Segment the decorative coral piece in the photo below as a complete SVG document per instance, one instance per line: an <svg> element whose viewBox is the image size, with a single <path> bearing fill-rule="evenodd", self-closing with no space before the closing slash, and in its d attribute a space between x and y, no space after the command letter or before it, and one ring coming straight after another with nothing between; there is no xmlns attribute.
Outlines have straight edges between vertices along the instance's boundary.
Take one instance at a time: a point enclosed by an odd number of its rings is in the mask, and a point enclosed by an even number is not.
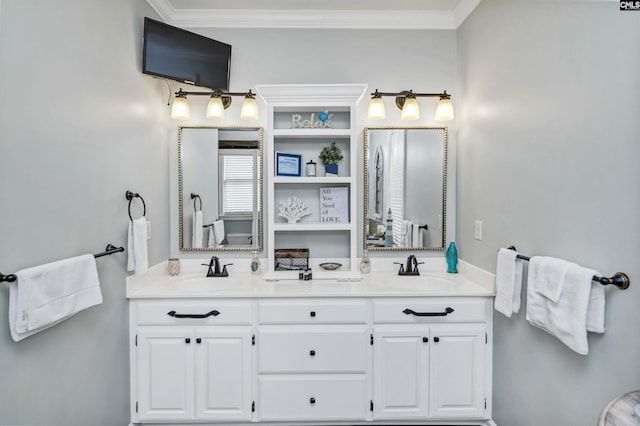
<svg viewBox="0 0 640 426"><path fill-rule="evenodd" d="M288 220L288 223L295 223L304 216L311 214L308 209L308 208L301 200L294 196L295 197L290 197L285 201L280 201L279 211L277 215L285 218Z"/></svg>

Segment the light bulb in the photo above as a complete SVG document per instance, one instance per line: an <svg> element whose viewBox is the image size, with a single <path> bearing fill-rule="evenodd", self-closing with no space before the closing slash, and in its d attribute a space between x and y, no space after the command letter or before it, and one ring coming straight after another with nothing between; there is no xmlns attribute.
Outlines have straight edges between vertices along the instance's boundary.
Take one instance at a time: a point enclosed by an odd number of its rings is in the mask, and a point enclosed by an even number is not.
<svg viewBox="0 0 640 426"><path fill-rule="evenodd" d="M379 95L378 97L374 96L371 100L369 105L368 112L368 118L372 120L377 120L384 119L386 115L385 114L385 109L383 101Z"/></svg>
<svg viewBox="0 0 640 426"><path fill-rule="evenodd" d="M257 104L255 98L251 97L245 97L244 101L241 108L240 117L241 119L250 120L258 120L259 117Z"/></svg>
<svg viewBox="0 0 640 426"><path fill-rule="evenodd" d="M442 98L438 103L435 115L435 121L448 121L454 119L454 113L452 103L449 98Z"/></svg>
<svg viewBox="0 0 640 426"><path fill-rule="evenodd" d="M417 100L415 97L406 97L402 110L401 117L402 120L415 120L419 119L419 108Z"/></svg>
<svg viewBox="0 0 640 426"><path fill-rule="evenodd" d="M186 97L182 96L177 96L174 100L171 111L171 118L179 120L187 120L191 118L190 113L190 109Z"/></svg>
<svg viewBox="0 0 640 426"><path fill-rule="evenodd" d="M209 101L206 112L206 117L212 119L224 119L224 108L222 100L219 96L216 97L212 96Z"/></svg>

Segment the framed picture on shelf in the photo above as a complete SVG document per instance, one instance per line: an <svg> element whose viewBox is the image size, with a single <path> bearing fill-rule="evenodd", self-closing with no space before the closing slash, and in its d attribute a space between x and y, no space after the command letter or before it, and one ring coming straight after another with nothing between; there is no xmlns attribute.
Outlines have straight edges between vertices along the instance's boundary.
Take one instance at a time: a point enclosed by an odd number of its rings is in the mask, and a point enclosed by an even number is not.
<svg viewBox="0 0 640 426"><path fill-rule="evenodd" d="M301 155L276 152L276 176L301 176L302 166L302 160Z"/></svg>

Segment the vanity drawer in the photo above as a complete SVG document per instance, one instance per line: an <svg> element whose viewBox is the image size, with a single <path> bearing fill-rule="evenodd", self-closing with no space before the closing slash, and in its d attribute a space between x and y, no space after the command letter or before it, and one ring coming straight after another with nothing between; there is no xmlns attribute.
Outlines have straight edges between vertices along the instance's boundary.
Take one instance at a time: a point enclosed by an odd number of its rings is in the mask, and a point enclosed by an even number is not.
<svg viewBox="0 0 640 426"><path fill-rule="evenodd" d="M367 301L358 299L354 300L320 300L298 299L288 299L286 300L264 300L259 302L259 322L263 324L302 324L325 323L367 323L368 306Z"/></svg>
<svg viewBox="0 0 640 426"><path fill-rule="evenodd" d="M444 298L430 297L428 298L410 298L379 300L373 302L373 310L374 322L397 323L446 322L483 322L487 320L487 301L483 298ZM404 313L407 309L416 313ZM420 314L431 314L429 315L418 315Z"/></svg>
<svg viewBox="0 0 640 426"><path fill-rule="evenodd" d="M260 326L258 337L259 372L280 373L348 372L352 373L366 372L368 355L370 351L369 334L365 325L325 325L323 326Z"/></svg>
<svg viewBox="0 0 640 426"><path fill-rule="evenodd" d="M203 324L207 325L226 324L252 324L252 310L250 301L208 300L199 301L148 301L136 303L135 307L136 311L135 321L140 325L166 324L177 325Z"/></svg>
<svg viewBox="0 0 640 426"><path fill-rule="evenodd" d="M365 419L368 408L366 375L332 375L312 376L308 375L264 376L259 377L259 401L258 408L260 420L271 421L318 421L339 420L344 421Z"/></svg>

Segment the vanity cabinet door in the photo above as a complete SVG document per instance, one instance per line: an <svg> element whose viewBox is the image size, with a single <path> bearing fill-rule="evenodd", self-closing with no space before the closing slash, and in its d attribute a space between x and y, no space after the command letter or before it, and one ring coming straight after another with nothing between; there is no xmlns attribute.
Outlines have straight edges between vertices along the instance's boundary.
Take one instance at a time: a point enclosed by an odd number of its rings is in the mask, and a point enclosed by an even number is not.
<svg viewBox="0 0 640 426"><path fill-rule="evenodd" d="M459 324L435 325L431 326L430 361L430 377L431 381L430 398L430 417L435 418L482 418L486 417L485 372L486 341L485 324Z"/></svg>
<svg viewBox="0 0 640 426"><path fill-rule="evenodd" d="M178 327L139 327L137 335L138 349L137 353L138 397L137 407L139 420L163 420L176 419L185 420L194 418L194 408L193 404L194 390L194 355L195 338L193 329Z"/></svg>
<svg viewBox="0 0 640 426"><path fill-rule="evenodd" d="M251 416L251 327L240 326L238 327L215 327L197 328L196 333L195 365L196 377L196 419L232 420L250 420Z"/></svg>
<svg viewBox="0 0 640 426"><path fill-rule="evenodd" d="M424 419L428 418L429 362L429 327L424 325L377 325L374 329L374 419L404 419L419 418Z"/></svg>

